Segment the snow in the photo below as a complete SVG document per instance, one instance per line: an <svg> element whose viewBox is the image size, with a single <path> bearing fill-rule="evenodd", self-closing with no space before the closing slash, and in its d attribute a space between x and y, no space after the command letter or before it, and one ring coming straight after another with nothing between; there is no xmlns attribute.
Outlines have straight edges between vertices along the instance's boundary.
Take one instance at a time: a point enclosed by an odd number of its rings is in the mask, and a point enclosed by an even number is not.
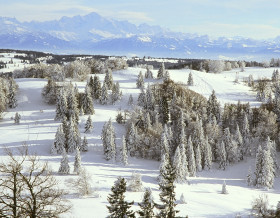
<svg viewBox="0 0 280 218"><path fill-rule="evenodd" d="M62 176L57 173L60 163L61 155L50 155L50 150L59 122L54 120L55 114L55 106L44 103L40 93L47 80L43 79L29 78L15 79L19 86L18 101L18 107L14 109L8 109L0 123L0 137L1 145L12 148L19 147L24 143L28 144L31 152L35 152L40 156L42 161L47 161L55 172L55 176L61 187L69 192L67 197L73 206L72 211L62 216L75 218L84 217L104 217L108 216L107 204L107 197L114 182L119 175L129 179L133 172L140 173L142 177L143 186L151 188L155 201L159 203L159 193L157 181L159 162L134 158L128 158L129 166L123 166L119 163L111 163L104 159L102 143L100 138L103 125L111 118L116 131L117 138L116 143L119 148L122 143L122 137L125 131L123 126L114 122L118 109L128 109L127 101L131 93L135 102L140 91L136 87L137 76L142 68L129 68L125 70L113 72L114 82L118 81L123 94L123 99L115 105L102 105L94 101L95 113L92 117L94 128L92 133L86 134L89 145L89 151L85 153L81 152L82 164L93 177L92 186L96 188L100 197L96 198L91 196L79 197L74 188L70 186L67 180L78 177L73 172L74 154L69 154L70 168L71 175L67 176ZM246 218L250 213L251 201L262 193L267 193L271 205L276 205L279 199L280 183L280 178L275 178L275 187L268 191L247 186L245 179L250 165L253 172L255 162L254 158L249 158L244 161L228 167L225 171L219 170L215 164L211 171L198 172L196 177L189 179L189 184L176 184L176 197L178 204L176 208L181 212L177 216L202 217L234 217L238 214ZM239 100L245 103L250 102L251 106L257 106L261 103L255 100L255 93L242 83L243 78L252 74L254 78L271 76L273 69L255 68L246 68L244 73L238 69L218 74L212 74L191 70L195 84L189 88L208 98L214 88L220 103L235 103ZM169 70L171 78L178 82L186 83L190 69ZM142 201L143 192L126 192L125 197L130 201L135 200L133 211L139 209L137 203ZM17 112L22 115L21 124L15 125L10 118ZM84 125L88 116L80 117L79 128L83 139ZM225 179L229 194L225 195L221 194L222 186ZM179 200L182 193L184 194L187 204L179 204ZM85 88L85 82L76 82L81 92ZM234 83L236 72L239 72L239 83ZM145 80L145 85L149 83L158 82L158 80ZM1 147L0 156L4 162L5 156ZM105 75L99 75L102 82ZM157 71L152 69L153 74L156 75Z"/></svg>
<svg viewBox="0 0 280 218"><path fill-rule="evenodd" d="M150 37L146 36L141 36L143 37L138 37L139 40L143 42L152 42L152 39Z"/></svg>

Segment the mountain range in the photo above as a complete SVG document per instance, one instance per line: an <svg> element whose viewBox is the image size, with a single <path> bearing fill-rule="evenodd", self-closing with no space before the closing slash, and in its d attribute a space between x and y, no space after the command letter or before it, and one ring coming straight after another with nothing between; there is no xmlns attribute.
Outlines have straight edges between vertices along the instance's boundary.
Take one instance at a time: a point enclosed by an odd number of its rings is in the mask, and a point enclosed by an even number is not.
<svg viewBox="0 0 280 218"><path fill-rule="evenodd" d="M176 32L158 26L154 26L146 24L136 25L126 21L120 21L103 17L94 12L84 16L62 17L61 19L41 22L37 21L25 22L20 22L16 18L0 17L0 48L35 50L55 53L74 54L80 53L93 54L118 55L123 55L130 56L134 55L143 56L168 57L193 58L222 58L229 59L233 58L246 59L265 59L273 57L277 57L280 53L280 36L273 39L263 40L258 40L241 37L233 37L231 38L221 37L213 39L206 35L191 34Z"/></svg>

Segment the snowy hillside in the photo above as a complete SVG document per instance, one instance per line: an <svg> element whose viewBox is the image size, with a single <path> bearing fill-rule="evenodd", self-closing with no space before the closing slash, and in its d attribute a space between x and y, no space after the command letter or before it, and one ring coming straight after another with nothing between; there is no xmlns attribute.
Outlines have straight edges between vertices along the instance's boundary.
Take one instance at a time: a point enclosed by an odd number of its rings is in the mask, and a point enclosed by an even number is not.
<svg viewBox="0 0 280 218"><path fill-rule="evenodd" d="M128 159L128 166L122 166L120 162L114 163L104 160L103 148L101 138L101 133L104 123L111 118L116 131L116 141L117 147L121 147L121 140L125 132L124 126L115 121L118 109L124 110L132 108L127 103L130 95L132 95L135 103L141 90L136 88L136 81L139 71L145 72L140 68L128 68L127 70L113 71L114 82L119 82L123 96L122 100L114 105L102 105L98 102L94 102L95 113L92 117L94 128L92 133L84 133L84 126L88 116L84 115L80 117L79 127L82 137L86 135L89 145L89 151L81 153L82 164L92 176L91 184L100 196L96 198L92 196L80 197L73 187L69 183L69 179L78 177L73 171L74 154L69 154L71 175L61 175L57 173L62 155L50 155L50 149L60 122L54 120L55 114L55 106L44 103L41 94L42 89L47 83L47 79L27 78L15 79L19 87L17 98L18 106L5 112L3 118L0 122L0 145L0 159L5 161L4 146L15 149L26 143L32 152L36 152L40 157L42 161L47 161L55 173L55 177L59 182L60 187L68 191L67 197L73 206L72 211L61 216L67 218L89 218L94 217L99 218L106 217L108 213L107 207L108 203L107 198L118 175L128 179L134 171L141 174L144 187L151 187L155 201L159 202L159 192L157 179L160 162L151 160L146 160L133 157ZM248 187L246 183L246 176L250 166L254 172L255 164L255 158L248 157L244 160L228 167L225 171L218 169L216 162L210 171L198 172L196 177L190 177L187 184L176 184L176 198L178 204L175 208L179 210L178 216L201 217L234 217L238 215L246 217L250 214L251 201L262 193L268 194L271 205L275 206L279 200L280 184L280 178L275 178L274 186L271 190L258 189L254 187ZM240 100L243 104L249 102L251 106L259 106L260 102L256 101L256 94L241 81L251 74L256 78L261 77L271 77L273 69L269 68L246 68L244 72L239 72L239 82L235 84L236 70L214 74L192 71L194 85L189 88L208 98L214 88L217 97L221 104L228 103L236 103ZM169 70L170 77L175 81L186 84L190 70ZM133 211L140 209L137 203L142 201L143 192L132 192L126 191L125 196L130 201L134 200ZM21 116L21 121L19 125L15 125L12 119L17 111ZM225 195L221 194L222 185L225 180L229 194ZM82 92L87 82L74 82ZM155 79L145 79L145 85L156 83L160 81ZM184 194L187 204L180 204L179 200L182 193ZM20 63L15 62L9 69L20 67ZM98 75L103 82L105 74ZM157 70L152 70L153 74L157 75ZM0 60L9 61L9 57Z"/></svg>

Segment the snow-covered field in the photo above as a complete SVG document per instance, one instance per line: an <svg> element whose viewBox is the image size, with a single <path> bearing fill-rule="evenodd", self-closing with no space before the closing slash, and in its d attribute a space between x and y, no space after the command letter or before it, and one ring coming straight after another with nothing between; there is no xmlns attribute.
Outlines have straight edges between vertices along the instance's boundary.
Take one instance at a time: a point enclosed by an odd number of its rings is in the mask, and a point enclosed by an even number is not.
<svg viewBox="0 0 280 218"><path fill-rule="evenodd" d="M86 134L89 144L89 152L81 153L82 164L92 175L92 186L96 188L100 196L98 199L91 196L79 197L75 190L66 182L71 178L77 178L75 174L64 176L57 174L60 163L61 155L50 155L50 147L53 142L57 128L60 123L54 120L55 114L55 106L50 106L43 102L41 91L47 81L43 79L15 79L19 86L18 99L18 107L10 110L4 114L4 118L0 122L0 146L18 147L25 143L29 145L31 151L36 153L40 156L42 161L48 161L55 173L55 177L59 180L60 186L69 192L67 197L73 205L72 211L62 217L88 218L93 217L100 218L108 216L107 204L107 197L114 182L119 175L129 179L133 171L141 173L144 186L152 189L155 201L159 202L159 192L156 178L159 173L159 162L134 158L129 158L129 165L125 167L118 163L107 162L104 158L101 140L101 131L104 124L111 116L116 131L117 145L121 146L121 137L125 132L123 126L115 122L117 110L129 108L127 104L129 94L133 95L135 102L140 91L136 87L136 79L139 72L144 69L136 68L129 68L125 70L113 72L114 81L118 81L124 95L122 100L115 105L101 105L95 102L95 113L92 117L94 128L92 133ZM238 214L246 218L250 213L251 201L262 193L267 193L271 204L275 206L279 200L280 186L280 178L275 178L274 189L265 190L248 187L245 180L250 165L254 171L254 159L249 158L244 161L231 166L225 171L220 170L214 165L211 171L205 171L198 173L197 177L189 179L189 184L176 184L176 197L178 201L183 192L188 204L178 204L176 208L180 211L178 216L201 217L234 217ZM226 103L248 102L253 106L257 106L261 103L255 100L255 93L241 81L252 73L255 79L259 77L271 77L273 69L255 68L246 68L244 72L239 73L239 83L234 83L236 75L236 70L219 74L209 74L192 70L195 85L190 88L208 98L214 88L218 98L222 104ZM186 83L190 70L169 70L172 79L179 82ZM143 192L126 192L126 200L135 200L133 210L138 210L137 203L142 201ZM20 125L15 125L11 119L15 115L18 111L22 117ZM79 126L83 138L84 125L88 116L81 116ZM226 181L229 194L222 196L221 191L224 180ZM70 154L71 172L73 172L74 155ZM85 82L76 83L81 91L85 87ZM3 147L1 147L0 158L4 161ZM156 82L158 80L146 80L146 84ZM100 75L101 82L105 75ZM153 70L154 77L158 71Z"/></svg>

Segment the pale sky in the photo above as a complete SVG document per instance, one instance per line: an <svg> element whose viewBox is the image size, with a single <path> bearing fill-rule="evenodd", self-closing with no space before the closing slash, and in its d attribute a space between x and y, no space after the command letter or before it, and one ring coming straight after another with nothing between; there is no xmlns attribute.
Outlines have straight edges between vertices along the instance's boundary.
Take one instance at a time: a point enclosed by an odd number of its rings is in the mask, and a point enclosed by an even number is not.
<svg viewBox="0 0 280 218"><path fill-rule="evenodd" d="M28 21L35 20L42 21L56 19L66 16L84 15L92 12L96 12L103 16L123 20L127 20L135 24L146 23L153 25L159 25L170 30L190 33L207 34L211 36L237 36L250 37L258 39L273 38L280 35L280 0L82 0L78 1L70 0L0 0L0 16L9 17L14 17L21 21Z"/></svg>

